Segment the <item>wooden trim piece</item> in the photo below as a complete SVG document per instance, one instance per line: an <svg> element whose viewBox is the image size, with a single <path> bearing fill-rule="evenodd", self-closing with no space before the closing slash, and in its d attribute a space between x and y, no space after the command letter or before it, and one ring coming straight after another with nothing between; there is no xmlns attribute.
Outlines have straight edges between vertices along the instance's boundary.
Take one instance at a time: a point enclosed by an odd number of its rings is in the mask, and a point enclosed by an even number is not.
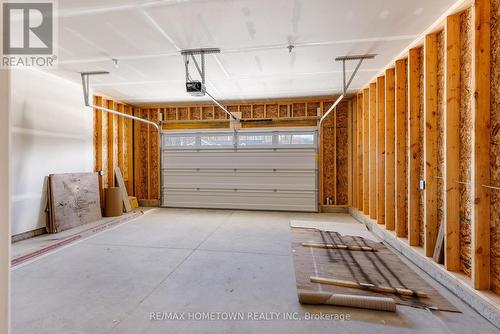
<svg viewBox="0 0 500 334"><path fill-rule="evenodd" d="M425 104L424 102L425 114L424 140L425 146L425 209L424 242L425 254L429 257L434 256L435 247L438 231L437 218L438 208L437 204L438 184L438 176L437 138L438 86L437 78L438 64L438 39L437 34L430 34L425 37L425 44L424 48L425 56L425 60L424 64L425 70Z"/></svg>
<svg viewBox="0 0 500 334"><path fill-rule="evenodd" d="M367 87L363 92L363 211L365 215L369 215L369 197L370 193L369 176L369 90Z"/></svg>
<svg viewBox="0 0 500 334"><path fill-rule="evenodd" d="M401 59L396 61L396 69L395 73L396 79L396 152L396 222L395 230L398 237L407 237L407 153L407 109L407 59Z"/></svg>
<svg viewBox="0 0 500 334"><path fill-rule="evenodd" d="M472 249L472 280L474 288L487 291L490 287L490 189L483 185L490 185L490 98L490 73L491 69L490 36L490 0L475 0L473 11L474 15L474 35L473 62L474 70L472 71L474 92L473 115L474 128L473 132L473 168L472 187L474 194L474 201L472 225Z"/></svg>
<svg viewBox="0 0 500 334"><path fill-rule="evenodd" d="M396 170L395 147L396 142L395 133L395 69L387 69L385 77L385 142L385 214L385 226L387 230L395 230L395 199L396 193L395 184Z"/></svg>
<svg viewBox="0 0 500 334"><path fill-rule="evenodd" d="M380 224L385 224L385 77L381 76L377 78L377 110L376 114L377 120L376 138L377 156L376 170L377 184L376 188L377 206L377 222Z"/></svg>
<svg viewBox="0 0 500 334"><path fill-rule="evenodd" d="M460 99L461 84L460 77L460 25L461 23L460 14L456 14L451 16L447 17L445 29L445 37L446 41L445 54L446 59L445 78L446 95L445 116L445 187L446 191L445 202L445 266L447 270L454 271L460 271L460 195L458 182L460 173L458 160L460 162Z"/></svg>
<svg viewBox="0 0 500 334"><path fill-rule="evenodd" d="M419 246L420 238L420 234L421 218L419 213L421 204L421 195L419 187L421 167L420 131L421 111L421 95L420 78L422 69L421 56L421 48L414 48L409 50L408 69L408 90L409 108L408 112L409 116L409 168L408 172L409 176L408 191L408 241L411 246Z"/></svg>
<svg viewBox="0 0 500 334"><path fill-rule="evenodd" d="M369 215L371 219L377 219L377 190L376 183L377 176L376 172L377 158L377 146L376 148L377 140L376 132L377 126L376 118L377 110L377 83L371 83L369 87L369 190Z"/></svg>

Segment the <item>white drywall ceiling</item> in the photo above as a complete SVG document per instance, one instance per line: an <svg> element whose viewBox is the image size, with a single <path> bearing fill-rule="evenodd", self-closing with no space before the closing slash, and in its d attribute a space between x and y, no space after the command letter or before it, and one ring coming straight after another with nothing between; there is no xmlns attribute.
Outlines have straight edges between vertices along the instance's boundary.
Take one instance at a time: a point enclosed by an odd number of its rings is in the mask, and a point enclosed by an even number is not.
<svg viewBox="0 0 500 334"><path fill-rule="evenodd" d="M185 92L183 59L178 52L184 48L219 47L223 52L216 56L207 56L208 89L221 100L240 100L270 98L283 98L319 95L332 95L341 92L341 63L334 62L334 58L345 55L376 53L378 58L364 62L352 84L351 91L361 88L453 4L454 0L194 0L163 0L150 1L128 0L59 0L59 69L50 71L71 80L80 81L78 71L109 70L111 75L92 78L92 85L100 92L124 101L139 103L199 101L204 99L192 97ZM296 45L291 54L286 47L289 43ZM118 68L113 65L112 57L119 60ZM347 67L352 71L355 62Z"/></svg>

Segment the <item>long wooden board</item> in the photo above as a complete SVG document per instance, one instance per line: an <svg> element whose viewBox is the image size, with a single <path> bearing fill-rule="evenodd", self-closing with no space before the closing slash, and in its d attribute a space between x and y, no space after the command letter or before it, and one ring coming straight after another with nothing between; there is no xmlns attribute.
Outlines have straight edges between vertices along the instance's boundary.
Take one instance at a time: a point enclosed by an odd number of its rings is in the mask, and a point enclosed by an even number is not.
<svg viewBox="0 0 500 334"><path fill-rule="evenodd" d="M130 212L132 209L129 199L129 197L125 185L122 173L119 167L117 165L115 168L115 178L117 183L121 190L122 196L125 212Z"/></svg>

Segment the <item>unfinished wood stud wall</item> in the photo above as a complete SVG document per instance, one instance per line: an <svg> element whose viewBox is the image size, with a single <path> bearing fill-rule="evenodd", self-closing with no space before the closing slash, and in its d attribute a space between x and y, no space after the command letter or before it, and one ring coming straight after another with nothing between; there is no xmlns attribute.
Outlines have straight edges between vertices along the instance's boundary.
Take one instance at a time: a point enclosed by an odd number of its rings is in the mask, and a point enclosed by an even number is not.
<svg viewBox="0 0 500 334"><path fill-rule="evenodd" d="M373 218L372 200L377 197L376 220L388 230L395 230L395 235L412 246L421 247L426 257L433 257L441 226L444 232L444 267L450 271L460 271L469 277L474 289L500 291L500 63L500 0L475 0L472 6L447 17L440 27L423 37L418 44L408 50L407 55L395 62L395 69L388 68L382 77L378 77L354 97L357 102L357 123L353 123L357 134L358 180L353 190L364 203L356 202L358 208L369 218ZM372 179L372 155L377 154L376 183ZM376 109L376 135L373 139L373 124L371 112ZM376 90L377 94L375 105L372 92ZM377 150L373 154L374 140Z"/></svg>

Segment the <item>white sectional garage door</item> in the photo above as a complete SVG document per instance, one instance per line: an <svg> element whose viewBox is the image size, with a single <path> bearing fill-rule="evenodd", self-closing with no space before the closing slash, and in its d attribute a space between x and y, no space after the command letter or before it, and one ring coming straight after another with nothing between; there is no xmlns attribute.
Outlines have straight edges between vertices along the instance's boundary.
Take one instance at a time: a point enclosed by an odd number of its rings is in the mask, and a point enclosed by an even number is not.
<svg viewBox="0 0 500 334"><path fill-rule="evenodd" d="M317 211L317 186L316 131L312 131L234 132L172 133L162 132L162 207L212 208L270 210L305 211Z"/></svg>

